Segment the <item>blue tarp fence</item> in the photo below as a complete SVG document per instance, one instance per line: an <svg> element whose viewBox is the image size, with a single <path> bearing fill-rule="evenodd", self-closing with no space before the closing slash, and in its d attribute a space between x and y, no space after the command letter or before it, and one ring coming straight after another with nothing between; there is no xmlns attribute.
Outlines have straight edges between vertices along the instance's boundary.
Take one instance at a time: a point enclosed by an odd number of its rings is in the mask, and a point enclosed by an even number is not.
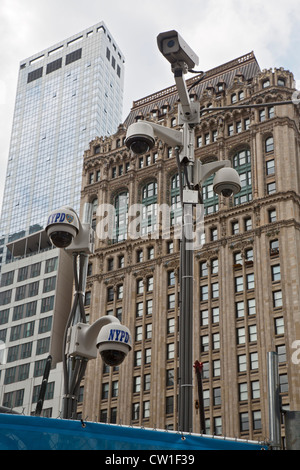
<svg viewBox="0 0 300 470"><path fill-rule="evenodd" d="M257 442L191 434L183 434L175 432L148 429L99 423L77 421L8 414L0 414L0 450L100 450L115 451L166 450L179 450L188 452L192 450L267 450L267 445Z"/></svg>

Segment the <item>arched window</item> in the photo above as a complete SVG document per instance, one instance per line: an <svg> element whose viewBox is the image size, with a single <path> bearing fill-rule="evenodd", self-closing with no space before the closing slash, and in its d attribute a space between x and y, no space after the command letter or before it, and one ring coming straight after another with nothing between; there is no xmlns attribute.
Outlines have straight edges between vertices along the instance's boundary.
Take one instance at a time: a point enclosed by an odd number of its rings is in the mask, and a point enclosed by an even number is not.
<svg viewBox="0 0 300 470"><path fill-rule="evenodd" d="M244 149L239 151L234 154L233 161L233 167L239 174L241 182L241 190L234 198L234 204L237 205L242 204L248 202L252 200L252 186L251 163L251 155L249 149Z"/></svg>
<svg viewBox="0 0 300 470"><path fill-rule="evenodd" d="M274 150L274 141L273 136L269 137L265 140L265 151L266 153L270 152Z"/></svg>
<svg viewBox="0 0 300 470"><path fill-rule="evenodd" d="M115 217L114 223L113 240L115 244L119 242L127 239L128 212L128 193L129 192L125 191L120 193L115 197L114 201Z"/></svg>
<svg viewBox="0 0 300 470"><path fill-rule="evenodd" d="M152 232L156 230L157 226L157 182L152 181L146 184L142 189L142 213L141 230L141 234L145 235Z"/></svg>

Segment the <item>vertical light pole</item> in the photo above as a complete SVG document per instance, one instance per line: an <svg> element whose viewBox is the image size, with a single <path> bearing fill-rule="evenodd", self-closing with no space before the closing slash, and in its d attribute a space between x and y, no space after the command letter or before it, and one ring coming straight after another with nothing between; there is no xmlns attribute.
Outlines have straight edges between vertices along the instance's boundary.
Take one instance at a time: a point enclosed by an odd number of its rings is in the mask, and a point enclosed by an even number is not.
<svg viewBox="0 0 300 470"><path fill-rule="evenodd" d="M179 174L179 180L182 185L180 190L182 210L182 231L180 251L180 298L179 337L179 404L178 427L181 432L193 432L193 426L193 299L193 289L194 275L193 271L194 237L194 212L195 206L202 202L200 191L203 181L221 168L230 166L230 161L215 162L203 165L199 160L195 160L194 149L195 135L194 128L200 121L200 102L191 102L183 75L192 69L198 62L198 57L189 47L177 32L173 30L158 35L157 39L158 47L166 59L170 62L180 100L178 118L178 124L182 126L182 145L177 150L177 159ZM239 177L234 170L230 169L234 174L230 173L229 177L234 180L234 192L240 191ZM198 82L205 77L203 73ZM183 173L183 183L180 177ZM233 190L229 190L231 195Z"/></svg>
<svg viewBox="0 0 300 470"><path fill-rule="evenodd" d="M121 364L131 348L131 335L129 330L121 324L116 317L106 315L101 317L91 325L87 324L84 305L89 255L94 254L94 231L91 226L92 218L92 204L87 203L84 207L83 222L81 223L75 211L71 208L65 206L49 214L45 230L54 245L58 248L65 249L73 258L74 298L65 328L62 347L63 377L64 390L62 406L62 418L67 419L76 419L77 403L81 381L84 376L88 360L97 358L97 349L105 363L110 366L115 366ZM42 402L37 412L41 412ZM111 330L109 325L113 326Z"/></svg>
<svg viewBox="0 0 300 470"><path fill-rule="evenodd" d="M201 72L196 72L192 69L198 64L198 57L175 30L161 33L157 37L157 43L160 51L171 64L179 97L178 118L178 124L182 130L171 129L149 121L141 121L130 125L127 131L125 143L128 148L135 153L140 155L150 150L154 146L155 136L176 149L176 155L179 174L180 194L183 218L180 254L180 286L179 351L179 402L178 429L183 432L192 432L193 425L193 335L193 241L195 207L202 204L201 189L206 179L216 173L213 183L213 188L216 193L225 197L229 197L241 191L241 185L238 173L232 168L229 160L225 160L204 164L199 159L195 160L194 149L195 135L194 131L195 125L200 124L200 102L191 102L183 75L188 72L201 74L199 78L193 85L197 85L206 75ZM209 112L223 110L261 108L263 104L246 104L203 109ZM296 104L291 101L263 103L268 107L277 105Z"/></svg>

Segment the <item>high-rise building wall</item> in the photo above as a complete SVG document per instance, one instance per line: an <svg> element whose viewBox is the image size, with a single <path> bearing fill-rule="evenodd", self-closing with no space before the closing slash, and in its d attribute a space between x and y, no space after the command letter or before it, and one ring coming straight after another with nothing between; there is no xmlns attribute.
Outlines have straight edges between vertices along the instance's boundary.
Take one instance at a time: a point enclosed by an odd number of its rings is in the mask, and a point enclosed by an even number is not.
<svg viewBox="0 0 300 470"><path fill-rule="evenodd" d="M101 22L22 61L20 65L5 186L0 224L0 264L6 262L6 243L41 229L44 225L48 212L62 205L69 205L79 211L82 173L82 156L90 141L97 136L113 134L122 120L122 110L124 75L124 57L120 49L104 23Z"/></svg>
<svg viewBox="0 0 300 470"><path fill-rule="evenodd" d="M29 236L14 242L9 247L14 253L14 261L3 266L0 288L0 405L26 415L34 414L36 409L46 364L49 354L52 358L51 366L42 414L49 417L60 417L62 403L63 387L62 354L63 335L71 307L73 279L72 272L72 257L63 251L52 247L45 232L38 232Z"/></svg>
<svg viewBox="0 0 300 470"><path fill-rule="evenodd" d="M203 384L204 406L207 433L255 439L268 439L267 352L277 351L279 360L280 390L283 407L300 411L299 366L295 347L300 338L299 235L300 208L299 203L300 181L299 172L299 110L293 105L266 107L266 103L290 100L294 89L293 75L284 69L260 70L254 55L250 53L207 72L205 79L197 85L197 76L188 83L192 98L200 101L201 108L224 106L232 106L232 110L204 112L195 128L195 156L204 163L228 158L240 175L242 186L240 193L227 199L214 195L211 176L202 187L205 210L203 246L194 252L194 296L193 351L194 359L203 362ZM111 369L104 366L100 357L89 362L84 382L83 402L77 409L84 419L162 428L178 429L178 340L180 242L173 227L168 238L153 236L153 230L161 228L162 220L156 209L158 204L168 204L171 225L180 214L178 172L174 151L159 139L151 151L142 156L133 155L124 145L127 125L139 119L149 119L166 126L176 128L178 95L174 86L135 102L130 114L116 134L105 139L95 139L85 153L82 202L93 202L96 233L96 251L91 257L87 289L90 304L87 308L91 323L106 314L116 315L132 331L133 349L120 367ZM101 206L111 204L115 209L113 230L107 239L101 239ZM144 207L140 218L141 237L128 237L128 228L134 217L128 215L128 208L141 203ZM194 432L200 431L197 382L195 377L193 392L194 404ZM233 109L236 104L249 104L249 108ZM251 108L250 104L262 104L259 108Z"/></svg>

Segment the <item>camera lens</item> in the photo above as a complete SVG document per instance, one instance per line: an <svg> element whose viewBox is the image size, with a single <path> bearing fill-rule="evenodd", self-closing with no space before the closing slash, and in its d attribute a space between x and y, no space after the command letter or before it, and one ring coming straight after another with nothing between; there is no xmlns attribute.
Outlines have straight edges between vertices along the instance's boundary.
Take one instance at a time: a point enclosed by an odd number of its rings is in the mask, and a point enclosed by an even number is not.
<svg viewBox="0 0 300 470"><path fill-rule="evenodd" d="M126 355L124 352L115 350L104 350L100 353L103 360L107 365L112 366L116 366L120 365L123 361Z"/></svg>
<svg viewBox="0 0 300 470"><path fill-rule="evenodd" d="M171 48L175 45L175 41L172 39L168 41L167 44L168 47Z"/></svg>
<svg viewBox="0 0 300 470"><path fill-rule="evenodd" d="M140 138L141 139L137 138L131 143L131 149L133 152L134 153L140 155L145 153L149 151L149 144L147 140Z"/></svg>
<svg viewBox="0 0 300 470"><path fill-rule="evenodd" d="M53 243L56 247L60 248L64 248L68 247L71 243L73 239L73 237L71 233L60 231L53 231L50 236Z"/></svg>
<svg viewBox="0 0 300 470"><path fill-rule="evenodd" d="M228 197L232 196L233 192L234 191L230 188L227 188L222 190L222 194L224 197Z"/></svg>

